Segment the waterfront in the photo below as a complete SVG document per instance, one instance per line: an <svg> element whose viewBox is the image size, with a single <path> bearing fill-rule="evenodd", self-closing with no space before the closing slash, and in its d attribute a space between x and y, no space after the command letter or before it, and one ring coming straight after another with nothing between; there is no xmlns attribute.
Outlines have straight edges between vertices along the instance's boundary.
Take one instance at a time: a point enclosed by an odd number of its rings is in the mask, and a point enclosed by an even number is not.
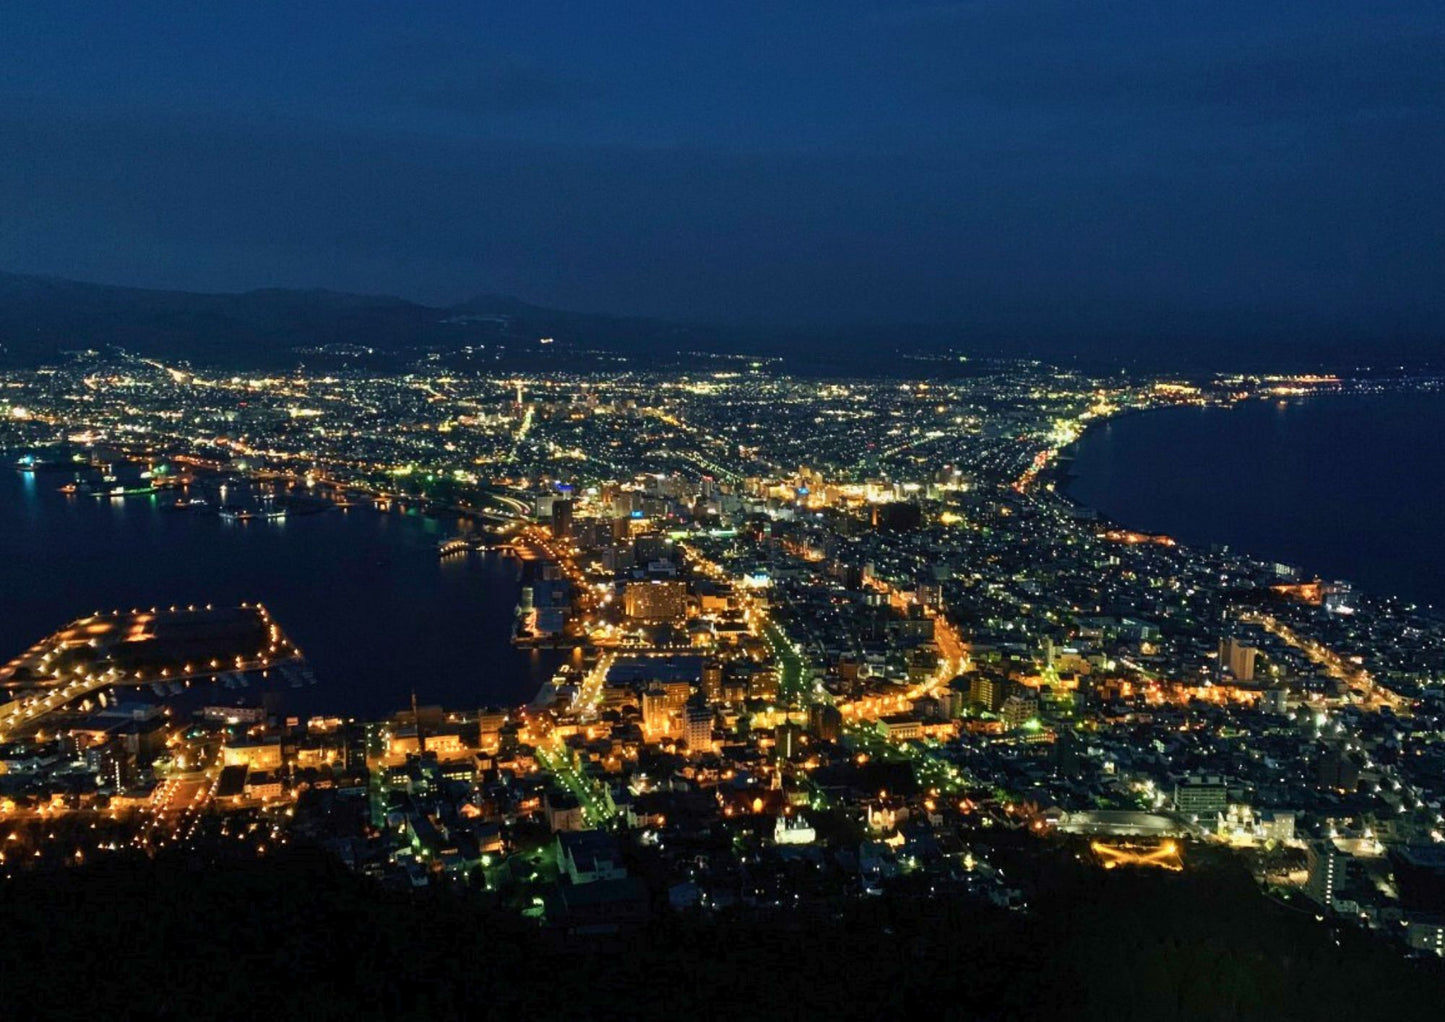
<svg viewBox="0 0 1445 1022"><path fill-rule="evenodd" d="M1440 509L1445 506L1445 450L1437 439L1445 429L1445 395L1399 393L1387 395L1323 396L1289 402L1253 401L1230 408L1172 408L1125 416L1090 429L1080 441L1065 490L1070 497L1133 529L1165 533L1191 545L1228 544L1232 549L1300 567L1305 574L1347 580L1379 594L1393 594L1425 604L1445 607L1445 536L1440 529Z"/></svg>
<svg viewBox="0 0 1445 1022"><path fill-rule="evenodd" d="M515 649L508 639L519 588L516 561L493 554L438 558L436 541L456 531L454 522L356 508L270 521L229 522L216 515L165 510L166 496L100 500L58 493L66 474L7 472L0 474L0 591L8 595L0 622L0 660L9 658L74 618L94 611L169 604L263 602L310 661L319 685L286 693L287 711L378 716L407 705L413 687L420 701L459 707L524 702L553 670L559 654Z"/></svg>

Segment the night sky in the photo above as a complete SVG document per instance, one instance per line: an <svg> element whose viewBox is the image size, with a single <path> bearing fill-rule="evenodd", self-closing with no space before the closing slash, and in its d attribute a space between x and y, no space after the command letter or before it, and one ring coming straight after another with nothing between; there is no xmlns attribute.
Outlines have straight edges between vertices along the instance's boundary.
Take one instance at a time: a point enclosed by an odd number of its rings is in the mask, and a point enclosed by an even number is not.
<svg viewBox="0 0 1445 1022"><path fill-rule="evenodd" d="M125 284L203 290L322 286L446 303L489 291L572 309L756 323L948 322L1018 337L1228 334L1270 343L1316 332L1352 337L1445 337L1445 2L996 0L950 3L483 3L114 3L8 0L0 10L0 269Z"/></svg>

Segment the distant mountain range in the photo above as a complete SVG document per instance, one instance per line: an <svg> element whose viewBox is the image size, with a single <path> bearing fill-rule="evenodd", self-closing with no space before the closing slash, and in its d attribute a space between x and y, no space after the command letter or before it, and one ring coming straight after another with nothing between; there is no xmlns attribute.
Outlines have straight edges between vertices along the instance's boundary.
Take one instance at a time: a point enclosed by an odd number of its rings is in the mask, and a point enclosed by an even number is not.
<svg viewBox="0 0 1445 1022"><path fill-rule="evenodd" d="M1120 333L1101 321L1079 321L1069 330L1033 331L1001 324L946 325L899 322L828 328L776 329L681 323L656 319L581 313L534 306L511 296L483 295L454 306L434 307L393 297L357 295L321 290L266 289L232 294L209 294L100 285L48 277L0 273L0 365L25 366L54 360L67 351L116 347L151 357L229 369L353 366L395 367L423 360L457 368L621 368L720 368L740 357L779 357L788 371L817 375L945 376L971 373L987 367L958 358L1035 357L1109 372L1127 366L1160 371L1351 369L1362 365L1440 369L1445 343L1430 333L1379 331L1369 340L1336 326L1288 333L1257 317L1235 316L1213 326L1176 319Z"/></svg>
<svg viewBox="0 0 1445 1022"><path fill-rule="evenodd" d="M695 345L719 350L731 340L693 327L645 319L583 314L537 307L508 296L483 295L456 306L436 308L392 297L355 295L321 290L265 289L233 294L209 294L109 286L39 276L0 274L0 362L23 366L54 359L65 351L116 347L162 359L179 359L226 368L289 366L322 355L344 353L415 357L431 352L452 353L485 345L497 350L536 349L542 338L551 338L565 350L593 349L628 354L669 352Z"/></svg>

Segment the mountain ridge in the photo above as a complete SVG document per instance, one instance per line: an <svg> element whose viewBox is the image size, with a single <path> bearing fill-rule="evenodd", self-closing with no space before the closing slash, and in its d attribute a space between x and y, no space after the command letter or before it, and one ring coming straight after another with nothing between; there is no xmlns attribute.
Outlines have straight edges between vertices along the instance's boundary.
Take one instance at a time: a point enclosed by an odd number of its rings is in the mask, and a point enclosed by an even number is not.
<svg viewBox="0 0 1445 1022"><path fill-rule="evenodd" d="M658 320L551 309L508 295L483 292L456 305L433 306L389 295L358 294L328 289L261 288L231 293L193 292L86 283L58 277L0 272L0 361L17 366L52 360L67 350L120 347L151 355L227 367L248 367L295 362L299 354L336 344L400 355L435 349L452 350L472 344L535 344L540 337L559 335L558 340L624 351L643 351L661 341L671 342L694 329ZM491 317L491 322L469 321L468 317Z"/></svg>
<svg viewBox="0 0 1445 1022"><path fill-rule="evenodd" d="M1327 330L1294 332L1265 344L1268 324L1235 317L1228 328L1207 329L1205 320L1159 321L1152 330L1106 331L1100 321L1081 320L1076 335L1060 340L998 323L908 323L905 310L894 322L792 328L701 323L549 308L509 295L483 291L455 305L430 305L390 295L270 287L226 293L166 290L81 282L61 277L0 272L0 366L22 367L52 361L67 351L117 347L148 356L225 369L280 369L342 358L338 365L357 365L364 356L378 369L445 357L454 368L595 368L624 361L698 369L697 358L782 357L789 370L814 375L950 375L970 372L961 358L1033 358L1111 373L1123 367L1159 372L1372 370L1438 372L1445 357L1445 344L1428 332L1381 329L1370 339ZM538 347L544 337L557 344Z"/></svg>

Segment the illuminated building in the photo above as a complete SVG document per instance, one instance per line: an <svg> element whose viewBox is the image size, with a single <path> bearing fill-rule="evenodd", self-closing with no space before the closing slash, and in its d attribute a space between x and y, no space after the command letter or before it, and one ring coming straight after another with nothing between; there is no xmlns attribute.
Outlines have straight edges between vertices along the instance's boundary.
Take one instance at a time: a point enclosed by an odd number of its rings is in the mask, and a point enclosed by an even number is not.
<svg viewBox="0 0 1445 1022"><path fill-rule="evenodd" d="M624 592L624 610L627 617L633 621L654 622L679 621L686 615L687 597L687 582L678 580L629 581Z"/></svg>
<svg viewBox="0 0 1445 1022"><path fill-rule="evenodd" d="M240 741L227 746L223 749L222 758L223 765L228 766L245 765L256 771L271 771L280 770L282 763L282 752L280 740L257 740L255 741Z"/></svg>
<svg viewBox="0 0 1445 1022"><path fill-rule="evenodd" d="M712 710L706 707L690 706L685 709L684 720L684 737L690 750L695 754L710 750L712 743L712 733L714 717Z"/></svg>
<svg viewBox="0 0 1445 1022"><path fill-rule="evenodd" d="M671 729L672 717L674 708L667 692L661 685L653 685L643 692L641 698L641 706L644 730L651 735L667 734Z"/></svg>
<svg viewBox="0 0 1445 1022"><path fill-rule="evenodd" d="M772 669L762 669L752 671L747 678L747 698L757 700L772 702L778 698L779 688L779 676L777 671Z"/></svg>
<svg viewBox="0 0 1445 1022"><path fill-rule="evenodd" d="M799 845L812 844L816 839L816 832L806 819L799 815L781 815L776 820L774 830L774 840L777 845Z"/></svg>
<svg viewBox="0 0 1445 1022"><path fill-rule="evenodd" d="M1354 613L1354 598L1351 586L1347 582L1337 581L1324 588L1323 603L1324 608L1331 613L1348 615Z"/></svg>
<svg viewBox="0 0 1445 1022"><path fill-rule="evenodd" d="M1000 716L1006 730L1016 730L1022 728L1037 717L1038 709L1038 701L1034 698L1028 698L1021 694L1014 694L1007 697L1003 702L999 710Z"/></svg>
<svg viewBox="0 0 1445 1022"><path fill-rule="evenodd" d="M1305 890L1310 897L1325 907L1331 907L1337 894L1346 884L1351 857L1337 847L1332 840L1311 841L1306 847L1306 858L1308 870L1308 879Z"/></svg>
<svg viewBox="0 0 1445 1022"><path fill-rule="evenodd" d="M842 738L842 714L835 706L825 703L816 703L809 706L809 727L821 741L836 742Z"/></svg>
<svg viewBox="0 0 1445 1022"><path fill-rule="evenodd" d="M1242 682L1254 681L1256 658L1258 654L1258 649L1242 642L1233 636L1230 636L1220 642L1219 656L1221 665L1227 668L1236 680Z"/></svg>
<svg viewBox="0 0 1445 1022"><path fill-rule="evenodd" d="M896 714L883 717L879 722L880 728L888 739L895 741L901 741L921 738L923 733L921 721L916 717L910 715Z"/></svg>
<svg viewBox="0 0 1445 1022"><path fill-rule="evenodd" d="M970 701L992 712L997 712L1003 705L1008 684L1007 679L986 671L978 671L970 678Z"/></svg>
<svg viewBox="0 0 1445 1022"><path fill-rule="evenodd" d="M280 798L283 793L283 786L280 777L273 773L252 771L247 774L244 790L246 797L256 799Z"/></svg>
<svg viewBox="0 0 1445 1022"><path fill-rule="evenodd" d="M616 841L596 829L557 833L556 844L558 865L574 885L621 879L627 876Z"/></svg>
<svg viewBox="0 0 1445 1022"><path fill-rule="evenodd" d="M469 756L472 750L460 734L453 731L445 731L436 733L424 733L422 737L425 747L425 751L443 757ZM403 730L392 736L388 743L388 756L393 759L415 754L419 751L420 745L415 727Z"/></svg>
<svg viewBox="0 0 1445 1022"><path fill-rule="evenodd" d="M507 720L507 713L502 710L494 710L490 709L481 711L478 715L478 729L479 743L481 747L495 750L499 743L501 730Z"/></svg>
<svg viewBox="0 0 1445 1022"><path fill-rule="evenodd" d="M703 664L701 675L701 685L703 696L709 704L715 704L723 701L723 666L720 661L710 660Z"/></svg>
<svg viewBox="0 0 1445 1022"><path fill-rule="evenodd" d="M1296 819L1292 813L1266 810L1256 812L1251 806L1231 803L1218 817L1218 833L1234 844L1245 845L1268 843L1285 843L1294 840Z"/></svg>
<svg viewBox="0 0 1445 1022"><path fill-rule="evenodd" d="M1182 778L1175 786L1173 798L1175 810L1186 816L1202 819L1211 818L1225 811L1228 805L1227 786L1223 777L1209 775L1198 775Z"/></svg>

